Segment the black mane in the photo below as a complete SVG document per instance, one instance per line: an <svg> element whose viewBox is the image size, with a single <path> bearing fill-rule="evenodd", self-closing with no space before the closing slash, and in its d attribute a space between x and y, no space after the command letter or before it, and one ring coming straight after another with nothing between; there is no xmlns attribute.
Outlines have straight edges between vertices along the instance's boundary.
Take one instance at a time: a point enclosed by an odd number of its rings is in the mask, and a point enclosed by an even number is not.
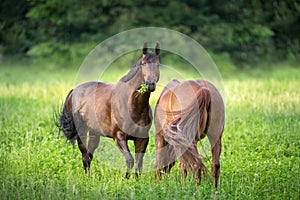
<svg viewBox="0 0 300 200"><path fill-rule="evenodd" d="M141 66L142 65L138 65L136 64L127 74L120 79L120 81L125 82L127 82L133 78Z"/></svg>

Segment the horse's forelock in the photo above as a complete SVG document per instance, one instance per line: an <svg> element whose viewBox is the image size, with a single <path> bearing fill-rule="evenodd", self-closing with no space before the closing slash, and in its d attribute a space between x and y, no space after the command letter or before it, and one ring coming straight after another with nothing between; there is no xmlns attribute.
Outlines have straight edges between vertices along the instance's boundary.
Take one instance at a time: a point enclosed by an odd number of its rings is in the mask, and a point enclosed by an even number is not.
<svg viewBox="0 0 300 200"><path fill-rule="evenodd" d="M153 60L153 58L158 59L158 55L157 57L156 53L152 52L147 52L149 53L145 54L141 61L144 60L148 63L149 63L153 62L152 58Z"/></svg>
<svg viewBox="0 0 300 200"><path fill-rule="evenodd" d="M158 59L156 54L153 52L149 52L146 54L141 58L137 61L137 62L127 74L120 79L120 81L125 82L127 82L134 77L137 72L140 68L142 64L143 59L144 60L148 63L151 62L155 62L151 59L153 58Z"/></svg>

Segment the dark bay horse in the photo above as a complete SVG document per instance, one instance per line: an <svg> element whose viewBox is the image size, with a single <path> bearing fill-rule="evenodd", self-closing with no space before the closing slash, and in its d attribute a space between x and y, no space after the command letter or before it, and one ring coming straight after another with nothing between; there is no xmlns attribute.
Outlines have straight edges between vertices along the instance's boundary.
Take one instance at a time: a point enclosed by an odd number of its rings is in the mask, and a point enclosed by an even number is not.
<svg viewBox="0 0 300 200"><path fill-rule="evenodd" d="M221 138L223 132L225 116L224 104L221 96L217 89L210 82L202 80L190 80L182 82L173 79L163 90L159 98L155 109L156 147L156 156L155 173L156 179L161 179L162 173L169 173L178 158L180 162L180 170L183 174L183 180L185 180L188 172L192 173L194 177L198 179L198 184L201 184L201 173L207 171L206 167L202 161L197 148L197 142L206 136L208 137L212 150L212 173L214 180L214 185L217 189L220 170Z"/></svg>
<svg viewBox="0 0 300 200"><path fill-rule="evenodd" d="M149 103L150 93L156 90L156 84L159 79L159 61L158 57L160 50L159 44L156 45L155 52L148 52L146 42L142 51L143 55L137 62L131 70L115 84L100 82L90 82L84 83L71 90L67 96L65 101L60 119L60 127L67 139L72 141L77 140L78 146L82 154L82 160L85 171L89 173L90 165L95 149L99 146L100 136L109 137L113 139L119 149L125 157L127 166L126 178L129 178L131 170L134 165L134 160L128 147L127 140L133 140L135 147L136 171L137 178L142 172L143 157L147 147L149 139L148 133L152 120L152 112ZM145 87L142 93L138 89Z"/></svg>

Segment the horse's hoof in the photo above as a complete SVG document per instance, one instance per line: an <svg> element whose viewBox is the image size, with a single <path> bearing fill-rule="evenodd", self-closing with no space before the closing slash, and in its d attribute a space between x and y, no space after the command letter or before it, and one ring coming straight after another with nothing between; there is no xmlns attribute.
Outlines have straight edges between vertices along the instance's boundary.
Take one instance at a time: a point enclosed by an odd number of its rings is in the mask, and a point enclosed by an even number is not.
<svg viewBox="0 0 300 200"><path fill-rule="evenodd" d="M128 172L126 172L125 178L128 179L130 178L130 173Z"/></svg>
<svg viewBox="0 0 300 200"><path fill-rule="evenodd" d="M218 195L219 193L220 192L216 191L215 190L214 195Z"/></svg>
<svg viewBox="0 0 300 200"><path fill-rule="evenodd" d="M89 167L85 167L84 169L85 173L89 175L90 173L90 168Z"/></svg>
<svg viewBox="0 0 300 200"><path fill-rule="evenodd" d="M138 180L140 175L139 173L135 173L136 177L136 180Z"/></svg>

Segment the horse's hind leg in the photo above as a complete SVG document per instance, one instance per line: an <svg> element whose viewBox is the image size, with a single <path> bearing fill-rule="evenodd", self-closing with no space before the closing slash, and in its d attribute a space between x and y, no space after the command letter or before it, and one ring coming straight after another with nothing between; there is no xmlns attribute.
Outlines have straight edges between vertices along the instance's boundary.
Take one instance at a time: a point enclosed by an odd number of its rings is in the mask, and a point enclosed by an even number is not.
<svg viewBox="0 0 300 200"><path fill-rule="evenodd" d="M134 140L135 150L136 166L136 178L137 178L141 175L142 171L143 159L145 153L149 140L149 138L138 138Z"/></svg>
<svg viewBox="0 0 300 200"><path fill-rule="evenodd" d="M88 155L90 159L90 161L92 161L94 152L97 147L98 147L100 140L100 136L94 133L90 132L89 134L88 149Z"/></svg>
<svg viewBox="0 0 300 200"><path fill-rule="evenodd" d="M197 179L197 185L200 185L201 183L201 179L202 171L205 171L206 169L206 168L201 158L199 153L195 142L193 142L189 148L187 148L180 158L180 170L183 175L183 181L185 181L187 174L187 170L191 172L193 176L193 177Z"/></svg>
<svg viewBox="0 0 300 200"><path fill-rule="evenodd" d="M78 135L77 140L78 146L82 154L82 161L84 169L86 173L89 173L90 167L91 158L89 157L87 148L86 147L86 137L79 137Z"/></svg>
<svg viewBox="0 0 300 200"><path fill-rule="evenodd" d="M214 185L216 189L218 185L218 180L220 173L220 157L222 144L221 143L221 135L220 137L215 145L213 146L212 151L212 175L214 179Z"/></svg>
<svg viewBox="0 0 300 200"><path fill-rule="evenodd" d="M117 131L116 136L114 139L116 143L117 146L124 156L126 160L127 167L126 178L128 179L130 176L131 169L133 168L134 164L134 160L129 150L126 137L124 133L120 131Z"/></svg>

